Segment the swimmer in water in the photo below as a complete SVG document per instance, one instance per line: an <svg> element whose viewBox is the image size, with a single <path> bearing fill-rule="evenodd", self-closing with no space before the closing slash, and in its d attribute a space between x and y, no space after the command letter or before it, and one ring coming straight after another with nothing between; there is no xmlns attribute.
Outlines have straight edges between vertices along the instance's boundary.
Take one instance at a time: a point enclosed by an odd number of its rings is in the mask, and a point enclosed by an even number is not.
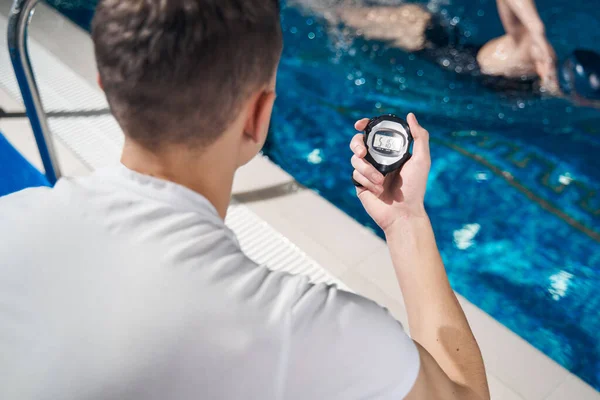
<svg viewBox="0 0 600 400"><path fill-rule="evenodd" d="M534 0L497 0L498 11L506 33L482 46L465 45L459 44L460 29L417 4L390 5L391 0L290 0L289 3L322 15L332 24L342 24L353 29L366 39L385 41L401 49L421 55L447 69L462 75L468 74L480 78L484 85L500 90L523 92L539 88L544 92L556 95L569 94L574 100L589 106L599 106L600 96L600 64L596 53L583 50L575 51L564 64L561 71L557 72L556 54L545 33L545 28L537 10ZM575 82L579 82L579 91L574 91ZM571 79L559 79L558 75L571 77Z"/></svg>

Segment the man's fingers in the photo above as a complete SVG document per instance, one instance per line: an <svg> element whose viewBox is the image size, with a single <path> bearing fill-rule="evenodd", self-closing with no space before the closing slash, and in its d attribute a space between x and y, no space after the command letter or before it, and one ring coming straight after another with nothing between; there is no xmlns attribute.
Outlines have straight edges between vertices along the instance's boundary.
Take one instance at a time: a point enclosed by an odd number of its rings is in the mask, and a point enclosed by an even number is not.
<svg viewBox="0 0 600 400"><path fill-rule="evenodd" d="M421 127L417 120L416 116L411 112L407 117L407 121L409 124L414 141L413 150L413 158L417 160L421 160L430 162L429 137L428 131Z"/></svg>
<svg viewBox="0 0 600 400"><path fill-rule="evenodd" d="M360 158L364 158L366 156L367 150L364 144L364 135L362 134L356 134L353 138L350 144L350 147L353 152L356 156Z"/></svg>
<svg viewBox="0 0 600 400"><path fill-rule="evenodd" d="M356 156L352 156L351 163L355 170L368 179L371 183L375 185L382 186L384 182L384 176L372 165L366 161Z"/></svg>
<svg viewBox="0 0 600 400"><path fill-rule="evenodd" d="M384 189L382 185L378 185L373 183L366 177L360 173L356 170L354 170L352 178L357 182L362 185L362 188L357 188L358 192L360 193L365 190L369 191L377 196L381 195Z"/></svg>
<svg viewBox="0 0 600 400"><path fill-rule="evenodd" d="M360 120L355 123L355 129L358 131L364 131L366 128L370 120L371 119L366 118Z"/></svg>

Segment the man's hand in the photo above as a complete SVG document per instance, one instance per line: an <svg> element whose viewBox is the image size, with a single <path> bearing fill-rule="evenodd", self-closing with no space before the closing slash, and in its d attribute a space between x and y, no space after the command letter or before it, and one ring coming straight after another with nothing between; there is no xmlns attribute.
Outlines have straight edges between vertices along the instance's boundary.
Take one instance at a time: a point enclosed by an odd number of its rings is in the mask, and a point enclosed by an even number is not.
<svg viewBox="0 0 600 400"><path fill-rule="evenodd" d="M534 63L536 71L542 82L542 87L552 94L556 94L559 89L558 80L556 70L556 55L552 46L544 35L532 35L531 56Z"/></svg>
<svg viewBox="0 0 600 400"><path fill-rule="evenodd" d="M366 210L378 225L385 231L391 228L395 222L410 217L426 217L424 206L424 199L431 162L429 147L429 134L424 128L420 126L414 114L410 113L407 118L414 140L413 154L410 160L405 164L400 172L396 171L389 174L385 177L363 158L368 154L364 142L364 134L358 134L353 138L350 146L354 154L351 161L354 169L353 178L364 187L356 189L358 196ZM362 119L355 124L355 128L359 131L364 131L370 119Z"/></svg>

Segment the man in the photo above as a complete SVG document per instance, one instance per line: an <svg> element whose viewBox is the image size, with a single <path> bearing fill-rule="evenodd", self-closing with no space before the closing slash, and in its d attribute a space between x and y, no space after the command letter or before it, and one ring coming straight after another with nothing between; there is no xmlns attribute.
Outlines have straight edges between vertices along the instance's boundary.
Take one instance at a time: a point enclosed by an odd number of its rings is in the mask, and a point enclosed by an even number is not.
<svg viewBox="0 0 600 400"><path fill-rule="evenodd" d="M559 89L556 74L556 55L545 34L544 25L537 11L534 0L497 0L498 9L506 34L490 41L481 47L463 46L457 43L455 36L459 35L457 28L446 23L439 17L417 4L401 4L391 7L387 1L327 0L292 0L292 3L322 14L331 22L341 22L358 31L368 39L388 41L393 45L407 51L419 53L444 67L462 74L469 74L486 77L500 77L504 79L487 79L485 83L492 83L497 87L507 86L512 87L525 78L529 80L539 77L544 88L554 93Z"/></svg>
<svg viewBox="0 0 600 400"><path fill-rule="evenodd" d="M93 36L101 82L112 110L126 135L121 165L84 178L60 180L54 189L31 189L0 199L0 398L5 399L397 399L490 399L480 351L448 281L423 204L430 161L427 133L412 114L408 119L415 137L414 156L401 173L386 180L361 158L366 153L359 134L353 140L355 179L365 185L358 195L370 214L385 231L406 303L414 343L389 313L364 298L321 285L310 285L305 278L272 271L254 264L241 251L232 232L224 224L235 170L253 158L264 144L275 97L275 75L282 47L278 2L274 0L100 0L93 24ZM358 130L365 129L365 119L356 124Z"/></svg>

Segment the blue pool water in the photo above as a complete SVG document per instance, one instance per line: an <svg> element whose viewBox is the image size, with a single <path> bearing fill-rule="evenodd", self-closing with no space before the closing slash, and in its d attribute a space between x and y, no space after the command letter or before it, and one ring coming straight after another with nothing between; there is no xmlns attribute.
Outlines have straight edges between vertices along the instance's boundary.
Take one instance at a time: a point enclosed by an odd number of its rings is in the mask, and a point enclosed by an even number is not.
<svg viewBox="0 0 600 400"><path fill-rule="evenodd" d="M441 69L423 59L375 42L354 37L340 28L332 30L318 17L285 5L282 14L285 39L285 48L278 81L278 98L271 137L264 152L306 186L313 189L366 226L381 234L357 201L352 183L348 145L356 119L390 112L402 115L414 111L431 133L433 165L426 202L453 287L466 298L594 387L600 390L600 312L600 145L600 112L575 106L565 101L533 95L504 95L483 88L475 81ZM563 58L577 46L600 51L600 9L594 1L574 0L540 0L540 12L558 56ZM438 12L461 25L466 43L481 44L503 32L493 0L453 0L429 2ZM65 0L54 0L84 27L88 27L93 1L75 1L76 10L65 6Z"/></svg>
<svg viewBox="0 0 600 400"><path fill-rule="evenodd" d="M380 233L357 201L351 182L348 145L356 119L390 112L403 115L412 110L431 133L433 165L426 203L454 289L565 367L600 390L600 346L597 333L600 329L600 174L600 112L576 107L564 101L531 95L504 95L482 88L477 81L443 70L427 61L376 42L355 38L340 30L332 32L318 16L306 15L291 6L283 10L285 48L278 83L278 99L273 129L266 154L306 186L313 188L354 218ZM574 43L600 52L600 9L590 1L548 0L540 7L550 38L560 58L574 49ZM478 0L476 8L471 0L456 0L439 10L451 18L457 17L470 43L478 44L503 33L493 1Z"/></svg>

